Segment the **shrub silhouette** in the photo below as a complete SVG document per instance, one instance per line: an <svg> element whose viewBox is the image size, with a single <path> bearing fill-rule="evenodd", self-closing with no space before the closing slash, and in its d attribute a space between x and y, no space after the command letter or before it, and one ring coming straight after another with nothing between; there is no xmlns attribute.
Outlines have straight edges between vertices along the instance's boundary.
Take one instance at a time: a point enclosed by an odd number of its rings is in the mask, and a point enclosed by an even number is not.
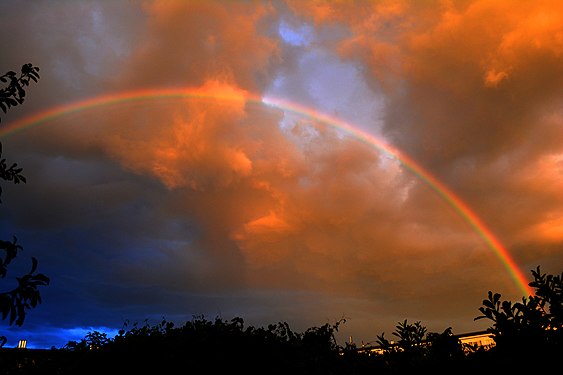
<svg viewBox="0 0 563 375"><path fill-rule="evenodd" d="M521 302L501 301L501 294L489 291L487 299L483 300L482 305L478 310L482 313L474 319L490 319L494 324L487 330L494 335L496 345L493 351L497 357L504 359L533 357L535 361L554 361L563 350L563 273L559 275L553 275L542 273L539 266L535 270L531 270L534 280L528 284L535 289L535 294L527 297L523 297Z"/></svg>
<svg viewBox="0 0 563 375"><path fill-rule="evenodd" d="M128 329L129 321L114 339L107 339L106 335L95 332L89 334L79 342L69 342L64 349L67 353L73 353L73 360L65 363L57 372L62 373L96 373L110 367L115 371L123 371L127 373L140 373L172 371L178 369L188 369L195 372L204 371L212 373L222 371L252 373L287 374L331 374L338 367L339 350L334 335L342 321L308 329L302 333L293 332L288 323L282 322L258 328L251 326L246 327L242 318L206 320L203 316L199 316L179 327L163 319L159 324L151 325L146 322L142 325L134 324Z"/></svg>
<svg viewBox="0 0 563 375"><path fill-rule="evenodd" d="M22 373L93 374L115 372L142 374L178 371L191 373L300 374L386 374L441 373L472 374L477 372L521 373L560 367L558 362L561 351L562 275L549 275L541 273L539 267L532 272L534 280L528 284L537 290L534 295L523 299L521 303L502 301L500 294L490 292L479 309L482 315L474 319L490 319L493 323L489 330L498 341L494 348L466 350L450 327L440 333L428 332L421 322L409 323L407 319L397 324L393 335L397 338L396 342L388 341L383 333L377 336L382 353L363 350L350 343L340 346L336 343L335 333L345 320L310 328L301 333L293 331L287 323L281 322L263 327L245 326L243 318L209 320L202 316L198 316L178 327L164 319L155 325L125 322L123 329L113 338L108 338L105 333L91 332L78 342L71 341L63 348L25 356L26 351L17 351L12 358L0 350L0 374Z"/></svg>
<svg viewBox="0 0 563 375"><path fill-rule="evenodd" d="M452 332L451 326L441 333L431 332L427 332L427 328L418 321L414 323L410 323L406 320L398 323L393 335L399 338L397 342L387 340L383 333L377 336L377 343L383 352L379 354L375 354L385 363L388 370L394 373L409 373L417 369L434 370L438 367L442 368L445 366L451 367L459 365L459 361L465 360L465 354L461 342Z"/></svg>

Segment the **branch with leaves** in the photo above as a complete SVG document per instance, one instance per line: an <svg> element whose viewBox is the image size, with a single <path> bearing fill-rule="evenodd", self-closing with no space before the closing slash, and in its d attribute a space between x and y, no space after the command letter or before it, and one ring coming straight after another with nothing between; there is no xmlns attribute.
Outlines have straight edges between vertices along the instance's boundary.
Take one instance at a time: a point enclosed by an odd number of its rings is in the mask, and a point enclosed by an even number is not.
<svg viewBox="0 0 563 375"><path fill-rule="evenodd" d="M42 301L38 287L49 285L50 279L42 273L37 273L37 259L32 256L32 267L28 273L20 277L16 277L17 286L11 290L0 293L0 312L3 320L9 319L9 325L15 324L19 326L23 324L27 310L34 308ZM11 108L23 103L26 95L25 89L31 81L35 82L39 79L38 68L29 63L22 66L20 74L10 71L0 77L0 82L6 84L0 91L0 107L4 114ZM23 248L17 241L15 235L11 241L0 240L0 279L4 279L7 275L9 266ZM26 179L22 174L23 169L15 163L10 164L2 157L2 145L0 142L0 180L15 183L26 183ZM7 339L1 335L0 340L0 348L6 343ZM2 191L0 186L0 196Z"/></svg>
<svg viewBox="0 0 563 375"><path fill-rule="evenodd" d="M553 347L563 345L563 275L549 275L541 272L539 265L536 270L531 271L534 278L528 285L536 289L535 295L522 298L522 302L501 301L501 294L489 291L487 299L483 300L482 305L479 309L481 315L476 317L475 320L486 318L492 321L493 325L488 330L494 335L497 346L513 348L519 346L523 347L531 343L537 348L548 346Z"/></svg>
<svg viewBox="0 0 563 375"><path fill-rule="evenodd" d="M0 77L0 82L9 84L0 90L0 108L5 114L9 108L22 104L26 95L25 87L29 86L31 80L35 82L40 78L39 73L39 68L34 66L30 62L22 66L19 77L15 71L10 71L1 76Z"/></svg>
<svg viewBox="0 0 563 375"><path fill-rule="evenodd" d="M21 277L16 277L18 284L16 288L8 292L0 293L0 308L3 321L9 316L9 321L10 325L15 324L19 326L23 324L26 314L26 310L34 308L42 301L38 287L48 285L50 281L48 277L41 273L36 273L37 265L37 259L32 256L32 267L29 272Z"/></svg>

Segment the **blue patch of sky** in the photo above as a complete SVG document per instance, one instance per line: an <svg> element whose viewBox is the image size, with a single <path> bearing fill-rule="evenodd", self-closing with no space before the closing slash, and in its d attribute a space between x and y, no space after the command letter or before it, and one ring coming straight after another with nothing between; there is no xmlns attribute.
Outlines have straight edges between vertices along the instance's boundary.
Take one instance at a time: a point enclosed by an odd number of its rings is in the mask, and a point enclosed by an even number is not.
<svg viewBox="0 0 563 375"><path fill-rule="evenodd" d="M361 129L376 135L380 132L382 126L383 96L370 88L361 73L361 67L355 63L344 61L336 53L322 47L325 42L331 45L339 38L347 37L347 31L339 28L334 30L327 28L316 30L310 25L296 19L289 18L281 20L278 26L278 32L281 38L288 46L299 47L287 50L289 59L295 59L294 69L281 71L273 81L265 96L277 97L306 106L347 121ZM279 125L282 129L287 130L292 128L291 123L295 121L295 115L286 115ZM312 129L311 134L305 133L312 136L317 132ZM303 125L303 119L299 122Z"/></svg>
<svg viewBox="0 0 563 375"><path fill-rule="evenodd" d="M284 50L287 55L283 58L291 63L281 69L266 92L265 97L278 98L298 104L348 122L351 126L381 139L385 138L382 133L384 120L385 94L367 81L363 73L364 68L360 63L344 60L335 52L334 48L323 48L324 45L332 46L348 37L348 31L340 28L330 29L315 29L304 23L290 19L288 22L282 21L277 28L281 38L289 48ZM307 118L286 110L279 124L283 132L297 145L305 146L320 134L314 119ZM382 157L379 162L386 168L394 165L398 162L392 157ZM348 132L340 131L336 133L341 137L348 137Z"/></svg>
<svg viewBox="0 0 563 375"><path fill-rule="evenodd" d="M362 130L377 135L382 128L383 106L384 101L382 95L375 92L367 85L362 76L360 69L355 64L341 61L339 57L323 49L317 48L305 51L298 57L297 69L281 72L267 92L266 97L283 98L291 102L295 102L334 117L342 119ZM287 128L287 124L292 121L294 116L287 116L281 128Z"/></svg>
<svg viewBox="0 0 563 375"><path fill-rule="evenodd" d="M46 327L33 327L36 329L27 329L25 324L21 327L13 326L0 328L0 336L5 335L8 340L4 347L11 348L17 347L20 340L26 340L26 347L30 349L41 349L62 348L71 341L79 342L86 337L87 334L93 332L105 333L108 339L114 339L118 333L119 329L104 327L79 327L65 328L45 326Z"/></svg>
<svg viewBox="0 0 563 375"><path fill-rule="evenodd" d="M306 24L302 24L297 26L291 25L286 21L282 20L279 25L278 29L278 33L284 42L290 45L297 46L306 46L310 44L314 37L313 30L311 26Z"/></svg>

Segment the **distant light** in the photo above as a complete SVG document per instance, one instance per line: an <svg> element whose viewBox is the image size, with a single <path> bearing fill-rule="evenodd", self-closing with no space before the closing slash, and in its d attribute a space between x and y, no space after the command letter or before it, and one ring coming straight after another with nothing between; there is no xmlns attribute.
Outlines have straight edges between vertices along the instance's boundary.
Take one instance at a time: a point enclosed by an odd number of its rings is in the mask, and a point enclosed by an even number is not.
<svg viewBox="0 0 563 375"><path fill-rule="evenodd" d="M27 340L21 339L23 340L19 340L17 348L20 348L25 349L27 345Z"/></svg>

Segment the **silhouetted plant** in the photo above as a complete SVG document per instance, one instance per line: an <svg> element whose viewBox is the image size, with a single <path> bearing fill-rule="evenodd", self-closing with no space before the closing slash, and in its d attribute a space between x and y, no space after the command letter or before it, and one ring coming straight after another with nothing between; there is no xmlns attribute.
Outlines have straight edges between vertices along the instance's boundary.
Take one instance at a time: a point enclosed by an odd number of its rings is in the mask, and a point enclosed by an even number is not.
<svg viewBox="0 0 563 375"><path fill-rule="evenodd" d="M501 301L501 294L488 291L488 298L484 300L479 310L482 315L477 316L475 320L486 318L491 320L494 324L487 330L493 334L496 344L494 350L503 356L531 355L536 357L553 359L563 348L563 275L550 275L542 273L539 266L532 273L534 280L528 284L535 289L535 294L527 297L523 297L521 302Z"/></svg>
<svg viewBox="0 0 563 375"><path fill-rule="evenodd" d="M400 323L396 326L396 330L393 334L399 338L398 345L406 352L412 351L414 350L419 351L423 345L423 342L427 331L426 327L422 326L420 321L415 322L414 324L409 324L406 319L404 322Z"/></svg>
<svg viewBox="0 0 563 375"><path fill-rule="evenodd" d="M26 314L26 310L34 308L42 302L38 287L48 285L50 280L45 275L36 272L37 266L37 259L32 256L32 263L31 270L26 274L20 277L16 277L17 285L14 289L0 293L0 311L2 315L2 320L9 318L9 324L23 325ZM30 80L37 82L39 69L28 63L23 65L19 76L12 70L0 77L0 82L8 84L0 90L0 107L5 114L9 108L23 103L26 94L24 87L29 86ZM12 241L0 240L0 249L4 252L0 259L0 279L7 277L8 267L23 248L17 243L17 239L14 235ZM0 142L0 179L17 184L21 182L26 183L26 179L21 173L23 169L15 163L10 164L2 157L2 146ZM0 348L6 343L6 337L0 337ZM2 191L0 186L0 196Z"/></svg>
<svg viewBox="0 0 563 375"><path fill-rule="evenodd" d="M387 340L384 336L384 333L377 336L377 342L381 348L388 352L405 352L420 351L423 345L427 329L418 321L412 324L405 320L397 324L396 329L392 334L398 338L397 342Z"/></svg>
<svg viewBox="0 0 563 375"><path fill-rule="evenodd" d="M479 372L520 373L535 371L539 368L556 368L561 350L561 300L563 277L543 274L538 268L533 274L535 280L528 284L537 290L536 294L516 304L501 300L500 295L491 293L480 309L484 317L492 319L494 323L491 332L499 334L500 342L491 349L477 349L465 351L460 340L449 327L441 333L428 332L420 322L410 323L406 320L398 323L393 333L397 342L388 341L382 334L377 337L384 354L356 348L352 343L338 347L334 335L343 321L310 328L301 333L294 332L287 323L281 322L263 327L246 327L242 318L208 320L202 316L197 316L180 327L163 319L156 324L131 324L127 321L113 340L98 331L90 332L80 342L70 342L62 349L44 356L37 354L32 361L2 361L4 357L0 356L0 370L5 363L12 369L35 369L37 373L80 374L98 374L109 369L115 372L142 374L165 373L181 369L188 372L264 374L390 374L439 373L472 374ZM509 337L518 339L513 343Z"/></svg>
<svg viewBox="0 0 563 375"><path fill-rule="evenodd" d="M377 336L377 342L382 352L375 355L383 361L383 365L375 361L372 365L382 371L395 374L410 373L416 370L433 372L440 371L452 371L460 366L467 359L461 342L453 333L451 327L446 328L442 333L428 332L426 327L419 321L412 323L405 320L397 325L393 335L399 339L395 342L387 340L383 333Z"/></svg>
<svg viewBox="0 0 563 375"><path fill-rule="evenodd" d="M35 257L32 257L32 267L29 272L21 277L16 277L18 284L15 288L7 292L0 293L0 305L3 320L9 316L9 321L10 325L14 323L19 326L23 325L27 309L35 308L42 301L38 287L48 285L50 279L41 273L36 273L37 261Z"/></svg>
<svg viewBox="0 0 563 375"><path fill-rule="evenodd" d="M433 333L435 332L428 333L427 338L429 345L431 355L436 358L441 359L451 359L460 358L465 355L462 344L458 337L453 334L451 326L449 327L441 333Z"/></svg>
<svg viewBox="0 0 563 375"><path fill-rule="evenodd" d="M0 90L0 108L5 114L9 108L22 104L26 95L24 87L28 86L32 79L35 83L39 78L39 68L34 66L30 62L22 66L19 76L14 71L10 71L1 76L0 77L0 82L8 84Z"/></svg>
<svg viewBox="0 0 563 375"><path fill-rule="evenodd" d="M15 163L14 163L9 166L5 158L1 158L2 156L2 145L0 141L0 179L17 184L21 182L25 183L26 179L21 173L24 169L20 167ZM2 190L0 186L0 194L1 196Z"/></svg>
<svg viewBox="0 0 563 375"><path fill-rule="evenodd" d="M150 325L146 320L144 324L131 324L127 321L113 340L98 332L92 332L79 342L70 342L65 346L64 351L75 353L74 360L66 364L67 373L81 370L84 365L94 372L111 363L115 370L146 373L152 371L161 372L178 368L185 368L195 372L200 371L214 372L228 370L249 373L290 374L329 374L337 369L339 361L339 347L336 342L334 335L342 321L317 327L312 327L301 333L294 332L287 323L282 322L258 328L251 326L245 327L243 319L239 317L228 320L217 318L210 320L197 316L179 327L164 319L155 325Z"/></svg>
<svg viewBox="0 0 563 375"><path fill-rule="evenodd" d="M79 351L96 350L100 350L104 346L111 342L111 339L107 337L107 334L102 332L96 331L92 331L87 333L85 337L79 341L69 341L63 348L70 351Z"/></svg>

